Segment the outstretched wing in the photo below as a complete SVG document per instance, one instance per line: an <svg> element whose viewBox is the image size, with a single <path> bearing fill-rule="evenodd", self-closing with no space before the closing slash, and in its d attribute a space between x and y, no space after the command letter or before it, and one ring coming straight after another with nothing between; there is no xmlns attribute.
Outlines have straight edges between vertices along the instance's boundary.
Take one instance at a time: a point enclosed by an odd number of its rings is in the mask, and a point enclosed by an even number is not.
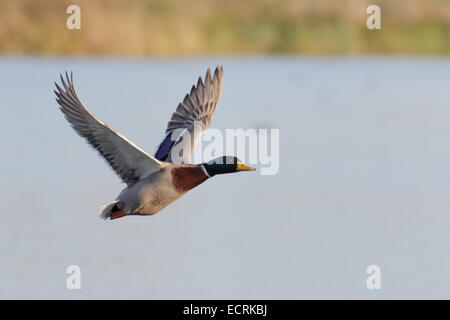
<svg viewBox="0 0 450 320"><path fill-rule="evenodd" d="M217 66L212 79L210 69L207 70L204 83L201 77L198 78L197 86L193 86L190 92L178 106L175 112L173 113L166 130L166 137L159 146L155 155L157 159L170 162L180 162L189 163L196 142L201 135L209 126L218 104L221 92L223 75L223 66Z"/></svg>
<svg viewBox="0 0 450 320"><path fill-rule="evenodd" d="M106 124L99 120L85 107L76 94L73 84L73 77L71 73L70 79L66 71L66 80L60 75L63 88L55 83L57 90L54 91L57 97L56 99L63 113L68 121L80 136L86 138L90 145L96 149L104 158L125 183L129 186L134 184L140 179L160 169L163 164L159 161L141 149L123 136L116 132Z"/></svg>

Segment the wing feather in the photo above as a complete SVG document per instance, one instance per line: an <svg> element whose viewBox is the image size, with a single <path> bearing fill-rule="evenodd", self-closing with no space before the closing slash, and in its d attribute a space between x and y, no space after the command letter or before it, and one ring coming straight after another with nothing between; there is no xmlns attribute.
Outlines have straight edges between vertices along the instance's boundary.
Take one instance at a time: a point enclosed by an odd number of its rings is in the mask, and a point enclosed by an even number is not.
<svg viewBox="0 0 450 320"><path fill-rule="evenodd" d="M57 90L54 90L56 98L61 110L70 124L79 135L87 140L90 145L98 151L113 169L120 178L129 186L134 184L140 179L144 178L152 173L160 170L162 163L156 159L115 131L109 126L98 119L86 108L76 94L73 84L73 73L69 76L66 71L65 79L60 75L62 87L55 83Z"/></svg>
<svg viewBox="0 0 450 320"><path fill-rule="evenodd" d="M212 78L210 69L207 70L204 81L199 77L196 85L192 86L190 93L186 95L173 114L166 128L166 135L163 141L159 146L155 155L157 159L167 161L172 161L171 152L176 145L183 144L190 144L190 148L184 148L181 146L183 150L182 162L190 162L191 155L196 141L209 126L218 105L221 93L223 74L223 66L217 66ZM194 130L196 121L201 123L201 130ZM190 133L191 139L183 139L183 134Z"/></svg>

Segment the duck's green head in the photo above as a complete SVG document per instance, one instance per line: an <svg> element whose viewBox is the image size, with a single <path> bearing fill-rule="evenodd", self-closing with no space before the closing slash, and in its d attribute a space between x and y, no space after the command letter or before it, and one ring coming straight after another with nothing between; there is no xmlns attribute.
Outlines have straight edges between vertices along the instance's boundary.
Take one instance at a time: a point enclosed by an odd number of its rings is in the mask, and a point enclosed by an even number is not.
<svg viewBox="0 0 450 320"><path fill-rule="evenodd" d="M255 171L255 169L244 164L236 157L230 156L223 156L206 163L203 163L203 166L210 177L215 176L213 175L219 174L232 173L242 171Z"/></svg>

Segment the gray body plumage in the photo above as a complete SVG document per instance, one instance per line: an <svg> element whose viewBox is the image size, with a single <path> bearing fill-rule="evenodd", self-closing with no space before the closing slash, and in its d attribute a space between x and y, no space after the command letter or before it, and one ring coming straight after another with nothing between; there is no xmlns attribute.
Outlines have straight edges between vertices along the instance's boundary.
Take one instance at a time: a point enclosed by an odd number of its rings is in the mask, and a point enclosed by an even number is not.
<svg viewBox="0 0 450 320"><path fill-rule="evenodd" d="M176 191L171 184L171 170L174 165L170 165L154 173L149 176L142 179L133 185L124 189L119 195L116 200L124 204L123 210L129 214L141 215L148 214L152 215L158 212L172 202L179 198L183 194Z"/></svg>

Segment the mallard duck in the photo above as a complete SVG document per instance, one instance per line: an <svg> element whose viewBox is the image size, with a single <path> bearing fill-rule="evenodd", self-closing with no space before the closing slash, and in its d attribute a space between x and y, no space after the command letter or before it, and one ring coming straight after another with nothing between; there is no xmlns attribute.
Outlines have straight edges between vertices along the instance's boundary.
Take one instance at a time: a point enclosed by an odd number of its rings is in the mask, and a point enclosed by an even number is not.
<svg viewBox="0 0 450 320"><path fill-rule="evenodd" d="M114 219L131 215L154 215L187 192L215 175L245 171L252 171L256 169L243 164L238 158L231 156L220 157L206 163L196 164L190 164L191 152L196 142L200 137L203 131L208 128L219 101L222 86L223 72L223 66L216 67L213 78L209 68L203 81L200 76L198 82L185 97L173 114L166 128L165 137L157 149L155 156L149 154L101 121L85 107L75 92L73 81L73 73L69 75L65 71L65 78L60 74L62 87L56 83L56 99L65 117L77 133L87 141L107 162L115 172L127 186L121 191L115 201L103 205L99 210L101 219ZM173 148L182 149L181 160L173 158L172 152ZM187 140L185 133L191 134Z"/></svg>

